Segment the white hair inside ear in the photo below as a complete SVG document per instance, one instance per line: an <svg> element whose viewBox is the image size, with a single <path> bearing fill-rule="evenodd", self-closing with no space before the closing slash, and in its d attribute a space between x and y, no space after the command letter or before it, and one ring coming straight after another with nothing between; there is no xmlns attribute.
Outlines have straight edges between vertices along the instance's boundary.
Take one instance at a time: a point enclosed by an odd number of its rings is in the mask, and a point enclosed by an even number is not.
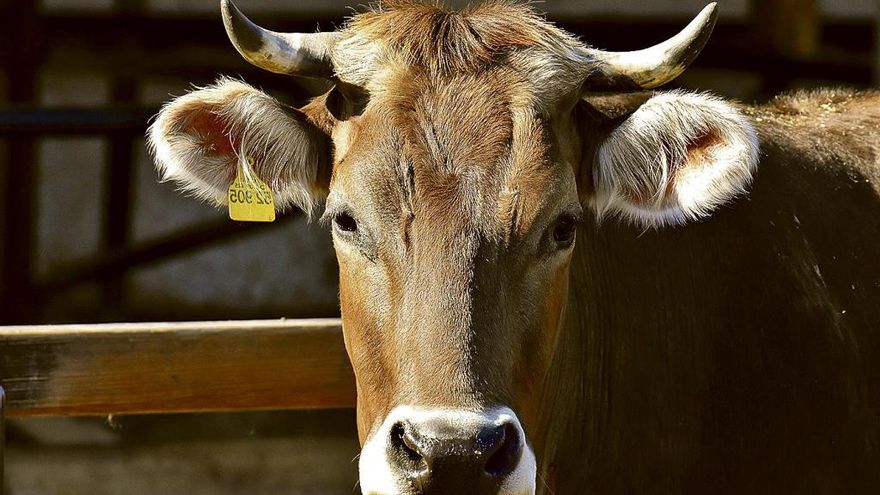
<svg viewBox="0 0 880 495"><path fill-rule="evenodd" d="M236 176L238 160L251 160L253 172L272 189L276 209L283 211L293 206L299 207L311 218L323 196L317 180L329 158L326 138L301 111L288 107L267 94L245 83L224 77L212 85L197 89L166 104L159 113L148 131L147 142L163 181L174 181L183 190L202 200L226 205L228 188Z"/></svg>
<svg viewBox="0 0 880 495"><path fill-rule="evenodd" d="M673 91L653 96L613 130L599 148L593 170L594 194L590 201L599 218L609 215L616 215L642 227L655 227L680 224L707 216L720 205L745 192L752 179L758 160L758 140L751 122L731 104L709 95Z"/></svg>

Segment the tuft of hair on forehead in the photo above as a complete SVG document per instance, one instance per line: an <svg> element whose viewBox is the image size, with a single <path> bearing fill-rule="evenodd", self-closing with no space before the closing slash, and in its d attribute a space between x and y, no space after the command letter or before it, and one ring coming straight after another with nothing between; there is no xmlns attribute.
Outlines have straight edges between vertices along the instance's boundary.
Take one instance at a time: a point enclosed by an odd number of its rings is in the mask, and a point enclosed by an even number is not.
<svg viewBox="0 0 880 495"><path fill-rule="evenodd" d="M367 43L384 45L385 49L400 57L409 64L423 68L431 74L477 70L489 66L514 49L552 45L577 45L577 41L570 35L544 20L525 3L505 0L491 0L456 11L448 9L438 1L388 0L374 5L371 10L356 15L350 19L344 30L349 36L358 38Z"/></svg>

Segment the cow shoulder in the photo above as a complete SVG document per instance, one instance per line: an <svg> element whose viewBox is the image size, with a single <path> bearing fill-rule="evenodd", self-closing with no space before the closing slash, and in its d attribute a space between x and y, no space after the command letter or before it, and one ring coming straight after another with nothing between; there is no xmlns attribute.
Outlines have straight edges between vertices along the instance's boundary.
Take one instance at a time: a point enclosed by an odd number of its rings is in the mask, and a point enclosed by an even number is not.
<svg viewBox="0 0 880 495"><path fill-rule="evenodd" d="M822 167L832 173L837 170L864 177L880 192L880 91L857 91L845 89L822 89L809 91L801 91L779 95L767 104L749 110L756 118L756 127L766 150L774 147L791 160L799 162L808 167Z"/></svg>

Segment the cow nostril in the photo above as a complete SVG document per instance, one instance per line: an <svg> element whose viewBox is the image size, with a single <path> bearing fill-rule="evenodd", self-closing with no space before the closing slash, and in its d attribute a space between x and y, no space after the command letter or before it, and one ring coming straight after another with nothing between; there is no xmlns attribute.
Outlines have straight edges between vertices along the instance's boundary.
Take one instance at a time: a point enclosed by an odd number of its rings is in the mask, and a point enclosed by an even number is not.
<svg viewBox="0 0 880 495"><path fill-rule="evenodd" d="M515 468L518 464L522 453L522 444L518 430L514 425L507 423L501 427L497 428L491 433L489 438L494 440L491 447L494 451L490 450L490 456L486 462L484 470L489 476L496 477L503 477L509 475Z"/></svg>
<svg viewBox="0 0 880 495"><path fill-rule="evenodd" d="M455 416L415 421L408 419L401 419L393 423L388 432L387 449L388 461L397 474L401 476L419 493L448 493L448 487L463 487L477 482L481 487L498 486L519 466L523 453L524 443L523 435L516 421L506 418L500 420L476 415L470 416L462 414L464 421Z"/></svg>
<svg viewBox="0 0 880 495"><path fill-rule="evenodd" d="M423 455L419 452L419 448L416 442L410 435L402 421L394 424L391 430L391 444L393 449L402 459L408 462L412 468L424 461Z"/></svg>

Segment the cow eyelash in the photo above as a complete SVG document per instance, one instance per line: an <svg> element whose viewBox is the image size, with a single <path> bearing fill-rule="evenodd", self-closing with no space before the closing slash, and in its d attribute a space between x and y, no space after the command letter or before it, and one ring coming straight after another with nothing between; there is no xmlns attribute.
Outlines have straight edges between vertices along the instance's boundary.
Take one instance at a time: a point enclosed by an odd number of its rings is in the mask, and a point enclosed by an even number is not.
<svg viewBox="0 0 880 495"><path fill-rule="evenodd" d="M349 213L343 211L333 215L332 221L334 228L347 233L355 233L358 229L358 225L356 221Z"/></svg>
<svg viewBox="0 0 880 495"><path fill-rule="evenodd" d="M344 206L340 206L335 208L331 207L326 210L320 219L320 223L326 226L330 225L332 229L338 231L344 235L350 235L358 232L358 223L352 213Z"/></svg>
<svg viewBox="0 0 880 495"><path fill-rule="evenodd" d="M325 226L329 224L334 235L339 239L356 248L369 260L374 261L376 256L375 249L375 244L369 230L358 221L357 217L350 208L343 204L339 204L335 207L328 208L322 216L321 221Z"/></svg>
<svg viewBox="0 0 880 495"><path fill-rule="evenodd" d="M577 211L568 211L561 213L553 223L550 229L550 236L557 248L560 250L569 248L573 244L577 230L581 222L581 216L582 214L578 206Z"/></svg>
<svg viewBox="0 0 880 495"><path fill-rule="evenodd" d="M340 206L339 208L326 211L322 216L321 221L325 225L329 223L335 236L346 244L356 248L365 258L371 262L375 262L377 258L376 247L375 243L369 229L361 225L351 210L344 206Z"/></svg>

